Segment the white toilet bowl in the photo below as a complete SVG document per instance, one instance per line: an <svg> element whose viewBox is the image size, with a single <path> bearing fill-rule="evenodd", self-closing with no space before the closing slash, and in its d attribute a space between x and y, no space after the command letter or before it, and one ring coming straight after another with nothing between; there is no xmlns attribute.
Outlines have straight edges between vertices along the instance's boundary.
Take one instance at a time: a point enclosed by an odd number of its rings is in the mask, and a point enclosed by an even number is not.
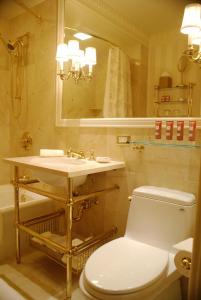
<svg viewBox="0 0 201 300"><path fill-rule="evenodd" d="M195 199L194 195L177 191L152 187L150 192L150 187L141 187L134 191L129 212L125 236L112 241L104 245L98 249L90 256L80 277L80 288L85 295L86 299L113 300L150 300L154 299L159 300L169 299L174 300L180 300L180 288L177 289L176 296L169 293L175 293L166 288L177 281L179 286L179 280L180 276L174 264L174 252L171 246L180 240L187 238L192 232L192 227L195 204ZM164 296L164 290L168 290L168 294ZM159 295L163 292L162 299ZM155 193L153 192L153 188L155 188Z"/></svg>
<svg viewBox="0 0 201 300"><path fill-rule="evenodd" d="M124 237L115 240L101 247L90 257L84 270L80 278L80 287L88 299L115 300L149 300L153 299L167 286L180 277L174 265L173 255L164 250Z"/></svg>

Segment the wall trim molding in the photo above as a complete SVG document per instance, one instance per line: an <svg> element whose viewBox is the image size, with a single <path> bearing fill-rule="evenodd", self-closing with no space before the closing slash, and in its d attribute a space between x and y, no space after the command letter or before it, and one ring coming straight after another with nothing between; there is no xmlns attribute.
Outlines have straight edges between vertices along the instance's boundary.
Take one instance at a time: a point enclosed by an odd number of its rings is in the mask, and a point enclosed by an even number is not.
<svg viewBox="0 0 201 300"><path fill-rule="evenodd" d="M186 117L182 118L168 117L170 118L112 118L80 119L67 119L57 118L56 122L56 126L61 127L94 127L127 128L155 128L155 123L158 119L164 122L163 126L165 126L165 122L168 121L174 121L174 127L176 128L177 121L179 121L183 120L184 122L184 127L187 128L189 127L189 121L194 119L197 123L196 129L201 129L201 118L190 118Z"/></svg>

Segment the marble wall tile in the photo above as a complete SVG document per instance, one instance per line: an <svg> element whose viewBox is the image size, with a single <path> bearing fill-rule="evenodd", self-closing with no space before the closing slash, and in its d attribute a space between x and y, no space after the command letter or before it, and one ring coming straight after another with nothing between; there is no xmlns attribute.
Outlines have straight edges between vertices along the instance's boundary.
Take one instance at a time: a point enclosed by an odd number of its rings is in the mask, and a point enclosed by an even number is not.
<svg viewBox="0 0 201 300"><path fill-rule="evenodd" d="M9 89L9 56L4 44L0 40L0 83L1 81L0 88L0 146L0 184L7 183L9 182L10 174L10 168L6 164L1 161L1 158L5 157L10 155L10 123L9 110L10 106ZM1 34L4 39L7 40L9 32L9 22L1 17L0 22Z"/></svg>

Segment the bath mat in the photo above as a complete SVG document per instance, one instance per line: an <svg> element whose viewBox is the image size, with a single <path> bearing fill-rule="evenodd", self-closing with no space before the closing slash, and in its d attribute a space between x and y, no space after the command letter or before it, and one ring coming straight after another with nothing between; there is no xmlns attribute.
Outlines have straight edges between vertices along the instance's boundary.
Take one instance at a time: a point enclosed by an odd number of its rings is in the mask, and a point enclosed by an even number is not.
<svg viewBox="0 0 201 300"><path fill-rule="evenodd" d="M11 281L5 276L4 275L0 275L0 300L32 300L34 299L20 289Z"/></svg>
<svg viewBox="0 0 201 300"><path fill-rule="evenodd" d="M46 300L57 300L57 299L49 294L40 287L24 276L24 275L17 271L15 269L8 265L1 265L0 268L0 300L37 300L41 299Z"/></svg>

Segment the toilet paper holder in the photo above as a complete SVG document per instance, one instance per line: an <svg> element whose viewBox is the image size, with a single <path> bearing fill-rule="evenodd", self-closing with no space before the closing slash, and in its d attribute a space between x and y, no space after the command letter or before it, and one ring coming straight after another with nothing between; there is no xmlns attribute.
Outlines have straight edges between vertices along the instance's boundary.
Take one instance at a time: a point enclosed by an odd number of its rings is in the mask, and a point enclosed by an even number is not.
<svg viewBox="0 0 201 300"><path fill-rule="evenodd" d="M187 270L190 270L191 268L191 258L190 257L186 257L182 259L181 263L182 267L183 267Z"/></svg>
<svg viewBox="0 0 201 300"><path fill-rule="evenodd" d="M190 277L191 269L192 257L193 239L192 237L178 243L174 245L173 246L174 249L178 251L177 252L174 258L175 265L179 273L184 276L188 278Z"/></svg>

